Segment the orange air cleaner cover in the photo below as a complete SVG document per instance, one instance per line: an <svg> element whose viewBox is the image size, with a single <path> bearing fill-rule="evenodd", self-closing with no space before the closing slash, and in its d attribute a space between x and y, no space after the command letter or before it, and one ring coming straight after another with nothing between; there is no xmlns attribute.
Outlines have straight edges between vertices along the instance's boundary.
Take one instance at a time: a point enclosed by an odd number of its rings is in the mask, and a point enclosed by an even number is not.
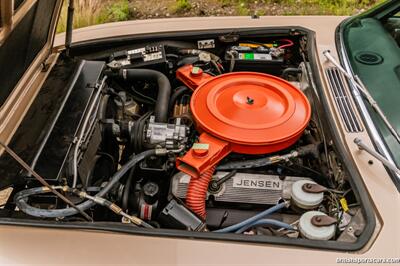
<svg viewBox="0 0 400 266"><path fill-rule="evenodd" d="M269 153L284 149L296 142L309 122L311 111L310 105L304 94L290 83L278 77L254 72L236 72L215 77L200 85L194 92L191 99L191 110L199 130L207 132L211 135L231 143L233 152L252 154Z"/></svg>
<svg viewBox="0 0 400 266"><path fill-rule="evenodd" d="M246 154L266 154L282 150L292 145L300 138L310 119L311 113L311 107L305 95L298 89L288 82L275 76L254 72L238 72L221 75L214 77L202 72L199 68L188 65L177 70L177 78L194 90L190 105L197 129L201 134L198 141L184 156L177 158L177 168L196 178L216 164L231 152Z"/></svg>

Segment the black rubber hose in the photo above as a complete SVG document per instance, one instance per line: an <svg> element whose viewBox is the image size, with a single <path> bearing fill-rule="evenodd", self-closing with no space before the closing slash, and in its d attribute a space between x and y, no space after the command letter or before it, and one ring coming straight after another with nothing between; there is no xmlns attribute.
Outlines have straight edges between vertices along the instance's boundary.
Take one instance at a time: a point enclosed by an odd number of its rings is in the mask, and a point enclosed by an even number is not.
<svg viewBox="0 0 400 266"><path fill-rule="evenodd" d="M189 88L185 86L179 86L181 87L176 88L174 93L171 95L169 103L169 112L172 112L173 108L175 103L178 98L179 97L186 92L189 91Z"/></svg>
<svg viewBox="0 0 400 266"><path fill-rule="evenodd" d="M107 107L109 100L110 96L111 95L107 94L102 97L99 109L99 117L100 121L106 119L106 115Z"/></svg>
<svg viewBox="0 0 400 266"><path fill-rule="evenodd" d="M142 151L142 145L144 141L143 136L144 132L144 128L145 124L148 119L152 114L152 112L147 112L147 113L140 117L135 123L133 129L133 134L131 134L131 142L134 152L137 153L141 151Z"/></svg>
<svg viewBox="0 0 400 266"><path fill-rule="evenodd" d="M132 167L129 173L129 175L126 182L123 192L122 201L122 207L125 212L128 208L129 197L132 184L132 182L134 174L135 167Z"/></svg>
<svg viewBox="0 0 400 266"><path fill-rule="evenodd" d="M236 161L230 162L217 166L216 170L219 171L223 170L246 169L254 168L263 167L278 163L295 157L299 157L310 154L315 155L318 148L318 144L309 144L304 146L303 146L292 152L287 154L274 156L265 157L257 159L252 159L241 161Z"/></svg>
<svg viewBox="0 0 400 266"><path fill-rule="evenodd" d="M297 74L302 73L302 70L298 68L287 68L283 70L282 74L282 78L286 79L287 80L290 74Z"/></svg>
<svg viewBox="0 0 400 266"><path fill-rule="evenodd" d="M157 82L158 88L157 101L155 107L155 121L163 123L167 122L168 114L168 108L170 99L171 91L171 86L169 81L167 77L162 73L158 71L147 69L121 69L119 73L121 77L129 82L136 80L147 80Z"/></svg>
<svg viewBox="0 0 400 266"><path fill-rule="evenodd" d="M15 194L14 200L19 209L29 215L37 217L46 218L51 218L71 216L76 214L79 212L77 210L71 207L62 209L41 209L33 207L28 204L28 196L44 193L49 191L45 190L45 192L42 187L38 187L25 190L19 192ZM126 173L130 169L134 166L139 162L145 158L151 156L155 154L155 150L148 150L134 156L125 164L112 176L110 180L95 196L103 197L113 188ZM97 204L90 200L88 200L76 206L81 210L86 210Z"/></svg>
<svg viewBox="0 0 400 266"><path fill-rule="evenodd" d="M274 155L270 157L263 158L257 159L253 159L241 161L236 161L230 162L220 165L215 169L218 171L228 170L241 169L248 169L262 167L274 164L276 162L274 159Z"/></svg>

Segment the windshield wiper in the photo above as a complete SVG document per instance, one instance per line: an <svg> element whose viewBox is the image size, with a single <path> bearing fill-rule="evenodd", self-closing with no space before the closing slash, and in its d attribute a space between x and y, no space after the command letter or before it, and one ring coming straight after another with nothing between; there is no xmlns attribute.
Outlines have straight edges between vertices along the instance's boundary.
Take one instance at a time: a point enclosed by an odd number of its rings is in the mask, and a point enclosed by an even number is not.
<svg viewBox="0 0 400 266"><path fill-rule="evenodd" d="M398 143L400 143L400 136L393 126L389 121L377 103L371 95L361 80L357 75L353 75L345 70L334 58L331 54L329 50L324 50L323 54L331 63L337 67L340 72L346 76L349 80L362 94L366 99L371 106L383 121L385 125L391 133Z"/></svg>

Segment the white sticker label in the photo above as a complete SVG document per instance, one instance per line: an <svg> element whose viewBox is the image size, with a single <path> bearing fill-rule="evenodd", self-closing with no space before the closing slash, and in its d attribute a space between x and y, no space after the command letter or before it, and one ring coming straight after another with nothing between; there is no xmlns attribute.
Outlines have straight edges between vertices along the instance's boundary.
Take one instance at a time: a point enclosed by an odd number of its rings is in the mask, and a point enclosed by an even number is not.
<svg viewBox="0 0 400 266"><path fill-rule="evenodd" d="M270 61L272 60L272 56L270 54L254 53L253 54L247 53L239 53L239 56L238 56L240 60L255 60L266 61Z"/></svg>
<svg viewBox="0 0 400 266"><path fill-rule="evenodd" d="M254 59L257 60L268 60L268 61L272 60L272 56L269 54L265 54L258 53L254 54Z"/></svg>
<svg viewBox="0 0 400 266"><path fill-rule="evenodd" d="M146 54L143 59L145 61L143 62L151 61L155 60L162 59L162 52L158 52L156 53Z"/></svg>
<svg viewBox="0 0 400 266"><path fill-rule="evenodd" d="M144 48L140 48L132 50L127 51L127 54L130 55L134 54L143 53L147 50L143 47Z"/></svg>
<svg viewBox="0 0 400 266"><path fill-rule="evenodd" d="M215 43L214 39L209 39L207 40L199 40L198 43L198 48L201 49L208 49L215 48Z"/></svg>
<svg viewBox="0 0 400 266"><path fill-rule="evenodd" d="M283 184L282 180L279 179L279 177L273 176L268 176L248 175L242 174L233 177L233 187L240 188L251 188L255 189L272 190L282 190L283 188Z"/></svg>
<svg viewBox="0 0 400 266"><path fill-rule="evenodd" d="M119 60L121 61L117 61L123 66L128 65L132 63L128 60Z"/></svg>

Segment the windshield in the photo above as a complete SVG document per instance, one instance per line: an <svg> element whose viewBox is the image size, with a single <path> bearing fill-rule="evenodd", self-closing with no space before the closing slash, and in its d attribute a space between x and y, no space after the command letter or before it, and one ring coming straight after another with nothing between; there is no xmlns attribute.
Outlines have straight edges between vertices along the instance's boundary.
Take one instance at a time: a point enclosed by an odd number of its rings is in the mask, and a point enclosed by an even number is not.
<svg viewBox="0 0 400 266"><path fill-rule="evenodd" d="M200 1L192 0L75 0L74 28L78 28L96 24L119 21L179 17L220 16L239 16L292 15L338 15L349 16L362 12L383 1L383 0L360 1L350 0L260 0L204 0ZM67 14L66 5L67 1L63 1L65 2L59 23L58 32L65 31Z"/></svg>
<svg viewBox="0 0 400 266"><path fill-rule="evenodd" d="M364 16L354 19L345 26L343 33L343 40L353 72L360 77L372 96L376 101L389 121L397 132L400 132L400 103L399 105L400 94L400 6L393 9L393 5L389 5L387 14L383 11L378 13L374 12L370 15ZM395 162L400 166L400 145L385 125L382 120L370 106L366 104L370 112L372 118ZM395 5L399 6L398 1Z"/></svg>

